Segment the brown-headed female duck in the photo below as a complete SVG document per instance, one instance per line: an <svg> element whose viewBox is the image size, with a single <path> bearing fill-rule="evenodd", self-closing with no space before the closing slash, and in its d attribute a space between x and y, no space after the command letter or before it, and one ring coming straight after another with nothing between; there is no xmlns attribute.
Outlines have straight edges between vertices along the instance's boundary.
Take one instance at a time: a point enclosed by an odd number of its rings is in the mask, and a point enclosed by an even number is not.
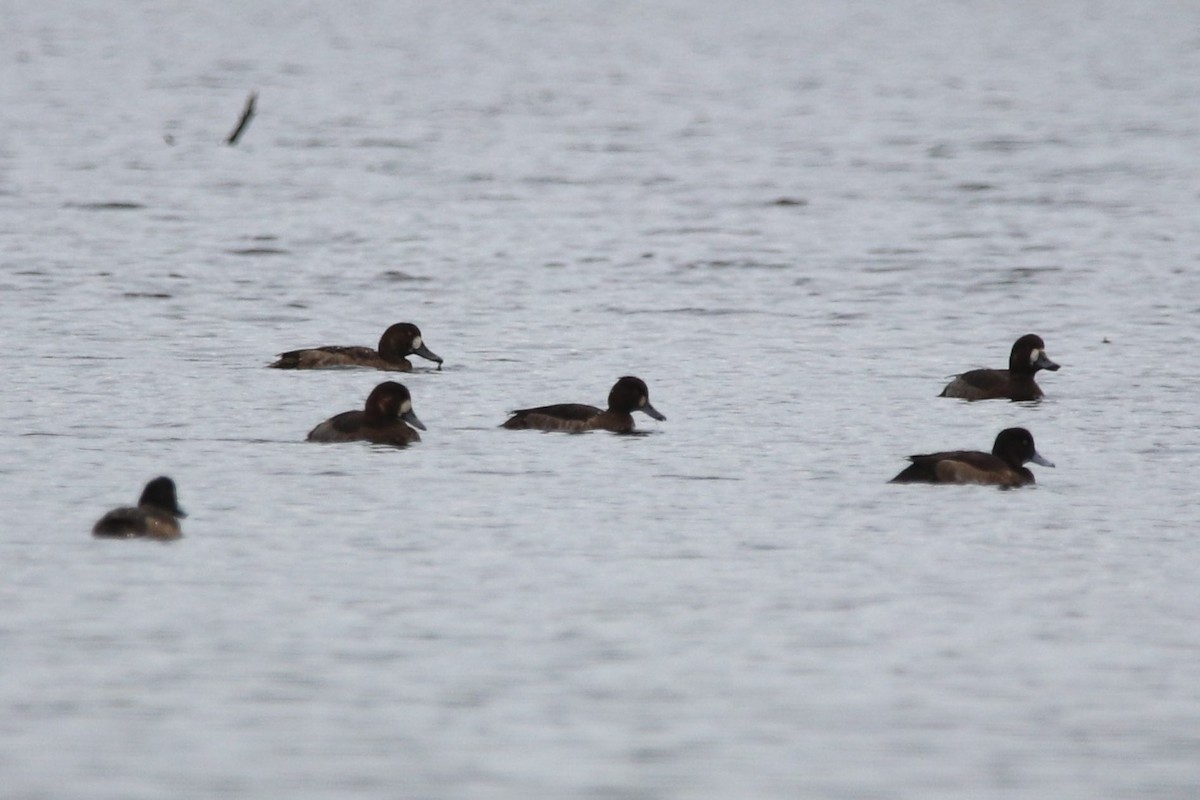
<svg viewBox="0 0 1200 800"><path fill-rule="evenodd" d="M307 440L317 442L343 442L364 441L376 444L403 446L420 440L420 435L409 424L422 430L426 429L413 411L410 393L404 386L395 382L389 381L380 384L373 389L367 399L363 410L356 410L340 413L321 423L308 434Z"/></svg>
<svg viewBox="0 0 1200 800"><path fill-rule="evenodd" d="M143 537L164 540L177 539L183 536L178 519L187 516L178 504L175 485L171 478L163 476L155 479L146 484L136 507L121 507L110 511L95 523L92 532L95 537L120 538Z"/></svg>
<svg viewBox="0 0 1200 800"><path fill-rule="evenodd" d="M501 426L508 429L533 429L547 431L561 431L580 432L592 430L604 430L619 433L631 432L635 428L631 412L640 411L657 420L665 421L665 417L650 404L647 385L639 378L627 376L619 379L610 391L607 410L584 404L559 404L518 410Z"/></svg>
<svg viewBox="0 0 1200 800"><path fill-rule="evenodd" d="M892 483L986 484L1006 487L1015 487L1035 483L1034 474L1023 465L1030 461L1048 467L1055 465L1037 453L1031 433L1023 428L1009 428L998 433L991 454L977 451L956 451L910 456L911 464L892 479Z"/></svg>
<svg viewBox="0 0 1200 800"><path fill-rule="evenodd" d="M1043 368L1055 372L1061 367L1047 357L1043 340L1035 334L1028 334L1016 340L1010 352L1009 369L976 369L958 375L943 390L939 396L964 399L971 401L989 399L1009 399L1015 401L1026 401L1040 399L1044 394L1034 380L1035 373Z"/></svg>
<svg viewBox="0 0 1200 800"><path fill-rule="evenodd" d="M421 332L416 325L409 323L398 323L389 327L380 338L377 350L362 346L325 346L282 353L277 361L268 366L283 369L315 369L345 367L363 367L383 370L409 372L413 366L406 356L415 354L438 364L440 370L443 359L425 346Z"/></svg>

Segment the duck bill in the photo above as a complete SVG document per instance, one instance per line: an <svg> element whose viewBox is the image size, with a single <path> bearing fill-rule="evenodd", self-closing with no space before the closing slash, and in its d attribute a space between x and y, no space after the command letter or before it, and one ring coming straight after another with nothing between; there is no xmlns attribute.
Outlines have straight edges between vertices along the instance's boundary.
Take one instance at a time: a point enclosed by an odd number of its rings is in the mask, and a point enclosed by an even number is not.
<svg viewBox="0 0 1200 800"><path fill-rule="evenodd" d="M1039 353L1038 358L1034 361L1033 366L1038 369L1045 369L1051 371L1056 371L1060 369L1060 365L1049 359L1044 352Z"/></svg>
<svg viewBox="0 0 1200 800"><path fill-rule="evenodd" d="M425 426L414 413L410 408L410 410L402 414L401 417L404 421L416 428L422 430L427 430Z"/></svg>
<svg viewBox="0 0 1200 800"><path fill-rule="evenodd" d="M1053 468L1055 467L1054 463L1045 458L1035 451L1030 460L1034 463L1047 467Z"/></svg>
<svg viewBox="0 0 1200 800"><path fill-rule="evenodd" d="M639 410L656 420L661 421L666 421L666 417L658 411L647 401Z"/></svg>
<svg viewBox="0 0 1200 800"><path fill-rule="evenodd" d="M421 356L421 357L436 363L440 366L443 362L442 358L427 348L423 342L421 345L413 350L413 354Z"/></svg>
<svg viewBox="0 0 1200 800"><path fill-rule="evenodd" d="M189 515L180 507L177 504L172 513L177 517L184 518Z"/></svg>

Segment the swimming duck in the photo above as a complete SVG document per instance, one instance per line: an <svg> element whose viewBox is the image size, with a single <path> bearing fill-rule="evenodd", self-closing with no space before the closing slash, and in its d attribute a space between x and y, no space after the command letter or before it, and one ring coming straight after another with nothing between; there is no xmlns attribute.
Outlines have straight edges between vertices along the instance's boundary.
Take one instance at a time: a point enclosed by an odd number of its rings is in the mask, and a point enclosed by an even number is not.
<svg viewBox="0 0 1200 800"><path fill-rule="evenodd" d="M1034 380L1035 373L1043 368L1055 372L1061 367L1047 357L1043 340L1035 334L1027 334L1016 341L1011 350L1008 369L976 369L957 375L943 390L939 396L964 399L971 401L987 399L1008 399L1017 401L1039 400L1044 394Z"/></svg>
<svg viewBox="0 0 1200 800"><path fill-rule="evenodd" d="M163 476L154 479L146 484L136 507L122 507L111 510L95 523L92 532L95 537L118 538L144 537L164 540L181 538L182 534L178 519L187 515L178 505L175 484L171 478Z"/></svg>
<svg viewBox="0 0 1200 800"><path fill-rule="evenodd" d="M1029 461L1051 468L1054 464L1037 453L1032 435L1028 430L1019 427L1006 429L997 434L991 454L978 451L953 451L909 456L911 464L890 481L896 483L986 484L1008 487L1022 486L1035 483L1034 474L1023 465Z"/></svg>
<svg viewBox="0 0 1200 800"><path fill-rule="evenodd" d="M416 325L409 323L398 323L389 327L380 338L377 350L362 346L324 346L281 353L278 360L268 366L283 369L316 369L342 367L364 367L382 370L407 372L412 370L412 365L406 356L415 354L438 364L440 370L443 359L427 348L420 331Z"/></svg>
<svg viewBox="0 0 1200 800"><path fill-rule="evenodd" d="M579 432L593 430L603 430L620 433L631 432L635 427L631 412L640 411L657 420L666 421L665 417L650 404L647 385L639 378L627 376L619 379L612 388L608 397L608 408L604 410L587 404L559 404L518 410L501 426L508 429L533 429L547 431L562 431Z"/></svg>
<svg viewBox="0 0 1200 800"><path fill-rule="evenodd" d="M369 395L362 410L347 411L336 415L316 426L307 436L308 441L331 443L338 442L366 441L371 443L401 446L420 441L420 434L411 425L422 430L427 430L413 411L411 397L406 387L396 382L389 381L377 385Z"/></svg>

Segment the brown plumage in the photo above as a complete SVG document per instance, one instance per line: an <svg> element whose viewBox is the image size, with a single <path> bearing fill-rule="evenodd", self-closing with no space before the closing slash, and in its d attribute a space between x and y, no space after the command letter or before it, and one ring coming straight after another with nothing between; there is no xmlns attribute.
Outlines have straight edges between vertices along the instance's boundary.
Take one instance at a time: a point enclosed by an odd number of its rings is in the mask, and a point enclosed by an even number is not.
<svg viewBox="0 0 1200 800"><path fill-rule="evenodd" d="M1048 467L1055 466L1037 453L1032 435L1025 428L1008 428L997 434L991 454L978 451L952 451L910 456L911 464L894 478L891 483L987 484L1008 487L1022 486L1035 483L1034 474L1023 465L1030 461Z"/></svg>
<svg viewBox="0 0 1200 800"><path fill-rule="evenodd" d="M1044 340L1034 334L1027 334L1016 341L1011 349L1008 369L976 369L958 375L945 387L939 396L963 399L971 401L990 399L1008 399L1017 401L1039 400L1044 394L1034 380L1035 373L1043 368L1055 372L1061 367L1046 356Z"/></svg>
<svg viewBox="0 0 1200 800"><path fill-rule="evenodd" d="M145 487L136 507L121 507L108 512L95 523L92 532L94 536L104 538L132 538L141 537L165 540L181 538L182 534L178 519L187 515L178 505L175 484L170 478L163 476L150 481Z"/></svg>
<svg viewBox="0 0 1200 800"><path fill-rule="evenodd" d="M389 381L380 384L370 393L362 410L347 411L336 415L316 426L307 436L308 441L328 443L362 441L378 444L401 446L420 441L420 434L408 424L425 431L424 426L412 410L411 396L407 388L396 382Z"/></svg>
<svg viewBox="0 0 1200 800"><path fill-rule="evenodd" d="M389 327L382 335L377 349L361 346L325 346L291 351L280 354L278 360L268 366L281 369L318 369L342 367L362 367L382 370L407 372L412 370L412 365L406 356L415 354L441 365L444 360L425 346L420 330L412 323L398 323Z"/></svg>
<svg viewBox="0 0 1200 800"><path fill-rule="evenodd" d="M650 404L647 385L637 377L627 376L619 379L611 389L608 399L608 408L603 410L594 406L582 404L558 404L518 410L501 426L508 429L533 429L547 431L583 432L593 430L604 430L619 433L633 432L635 425L631 413L638 410L657 420L665 421L665 417Z"/></svg>

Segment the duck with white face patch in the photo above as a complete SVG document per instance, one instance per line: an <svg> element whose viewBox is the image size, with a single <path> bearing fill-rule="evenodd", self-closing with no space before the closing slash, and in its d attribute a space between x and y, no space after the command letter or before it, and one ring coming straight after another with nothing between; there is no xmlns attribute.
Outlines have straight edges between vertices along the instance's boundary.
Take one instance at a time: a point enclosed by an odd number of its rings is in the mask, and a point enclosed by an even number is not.
<svg viewBox="0 0 1200 800"><path fill-rule="evenodd" d="M963 399L970 401L990 399L1007 399L1015 401L1037 400L1043 397L1043 392L1034 380L1034 375L1040 370L1056 371L1061 367L1047 356L1043 339L1035 334L1027 334L1016 341L1011 349L1008 369L976 369L959 374L945 387L939 396Z"/></svg>
<svg viewBox="0 0 1200 800"><path fill-rule="evenodd" d="M382 334L377 349L361 346L323 346L280 353L277 361L269 365L273 368L286 369L324 369L344 367L359 367L390 371L410 372L414 367L406 356L415 355L437 363L439 371L444 360L428 348L418 327L411 323L398 323L391 326Z"/></svg>
<svg viewBox="0 0 1200 800"><path fill-rule="evenodd" d="M329 443L363 441L375 444L402 446L419 441L421 437L415 428L426 430L424 425L415 414L410 394L406 387L398 383L389 381L380 384L370 393L362 410L347 411L336 415L316 426L308 435L307 441Z"/></svg>

